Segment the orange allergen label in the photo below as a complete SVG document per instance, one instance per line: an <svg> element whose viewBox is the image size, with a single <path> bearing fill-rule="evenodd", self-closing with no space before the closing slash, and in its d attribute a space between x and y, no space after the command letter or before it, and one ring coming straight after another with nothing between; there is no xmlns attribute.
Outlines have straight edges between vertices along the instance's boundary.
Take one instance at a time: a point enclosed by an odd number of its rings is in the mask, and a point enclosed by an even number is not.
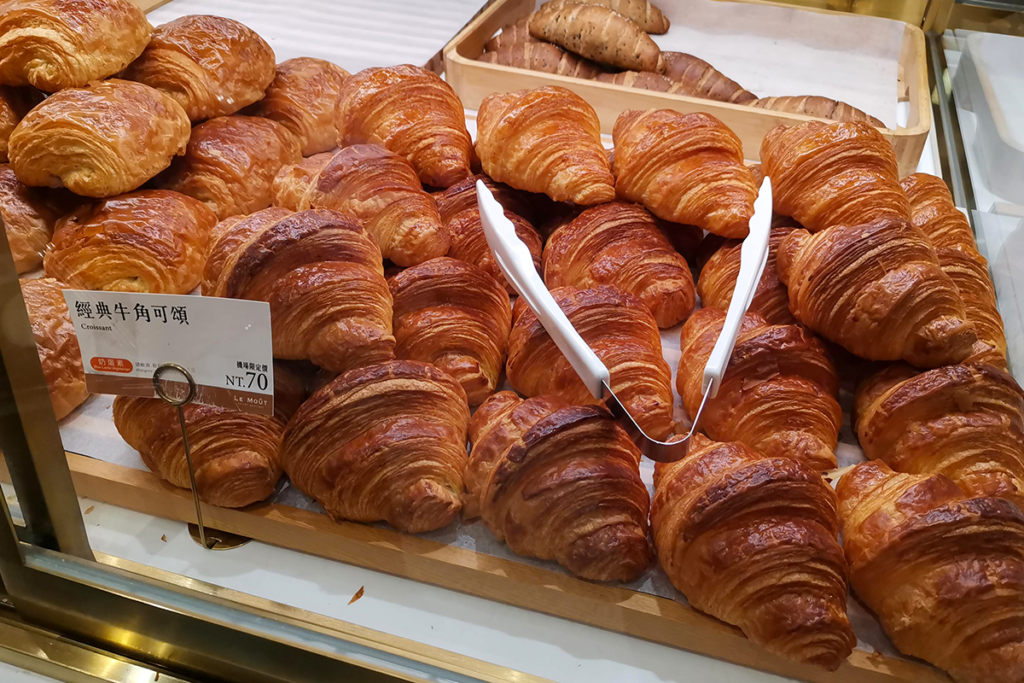
<svg viewBox="0 0 1024 683"><path fill-rule="evenodd" d="M95 370L104 372L129 373L133 372L133 366L132 362L126 359L103 357L93 357L90 362L91 367Z"/></svg>

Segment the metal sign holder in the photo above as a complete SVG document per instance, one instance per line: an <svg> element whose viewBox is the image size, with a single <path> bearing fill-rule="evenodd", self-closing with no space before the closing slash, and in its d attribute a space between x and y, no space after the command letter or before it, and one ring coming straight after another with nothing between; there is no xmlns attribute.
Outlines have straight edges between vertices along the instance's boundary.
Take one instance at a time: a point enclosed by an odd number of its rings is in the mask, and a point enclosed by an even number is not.
<svg viewBox="0 0 1024 683"><path fill-rule="evenodd" d="M158 397L176 409L179 422L193 499L195 506L197 524L188 523L189 535L196 543L208 550L228 550L244 545L252 539L227 532L206 528L203 521L202 506L198 491L183 407L192 402L196 396L197 386L190 372L182 366L175 363L164 363L157 367L153 374L154 389ZM166 392L161 381L163 375L172 371L181 374L187 381L188 391L184 397L177 399Z"/></svg>

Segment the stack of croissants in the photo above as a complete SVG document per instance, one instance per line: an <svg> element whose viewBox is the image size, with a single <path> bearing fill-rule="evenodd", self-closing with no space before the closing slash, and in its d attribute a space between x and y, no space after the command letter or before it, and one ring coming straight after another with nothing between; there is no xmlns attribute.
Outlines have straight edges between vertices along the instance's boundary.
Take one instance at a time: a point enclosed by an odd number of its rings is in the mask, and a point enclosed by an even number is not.
<svg viewBox="0 0 1024 683"><path fill-rule="evenodd" d="M1006 370L1006 343L985 261L941 179L919 174L900 180L892 146L867 122L811 122L775 129L762 141L760 166L746 166L739 137L713 116L661 110L623 112L613 127L614 154L604 150L596 112L582 98L558 86L491 95L480 106L474 146L458 95L436 74L414 66L371 68L352 75L329 62L305 57L277 64L268 43L238 21L190 15L153 29L131 0L13 0L0 12L0 74L3 121L0 207L14 261L22 272L42 266L45 277L21 283L56 414L62 418L87 398L82 363L62 288L203 295L269 302L275 363L275 416L266 418L193 403L185 408L199 495L210 504L240 508L269 497L283 473L338 521L383 522L410 534L477 517L515 553L555 561L576 576L595 581L631 581L657 561L692 606L740 628L751 640L784 657L835 670L857 643L846 613L848 583L875 613L900 651L933 662L964 683L1021 681L1024 663L1024 393ZM701 372L721 329L762 174L775 186L770 256L722 384L685 459L655 468L653 501L640 475L640 450L586 389L529 308L517 301L486 246L474 188L481 179L499 200L561 309L610 370L612 388L648 433L662 439L677 435L671 371L663 356L660 331L683 323L676 388L691 416L701 399ZM157 399L117 397L112 410L117 429L153 471L175 486L190 486L174 409ZM837 468L840 379L861 374L853 424L868 459L830 486L823 473Z"/></svg>

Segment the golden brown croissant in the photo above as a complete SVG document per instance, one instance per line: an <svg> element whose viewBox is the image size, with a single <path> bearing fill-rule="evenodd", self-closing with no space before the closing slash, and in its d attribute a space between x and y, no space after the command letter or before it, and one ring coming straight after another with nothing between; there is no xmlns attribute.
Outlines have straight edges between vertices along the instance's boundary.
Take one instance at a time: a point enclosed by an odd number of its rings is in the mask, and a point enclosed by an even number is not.
<svg viewBox="0 0 1024 683"><path fill-rule="evenodd" d="M809 121L793 127L777 126L762 140L761 162L765 172L772 179L774 211L792 217L808 230L815 232L836 225L855 226L886 218L909 219L907 198L899 184L897 159L891 144L870 124L862 122L840 122L828 124L820 121Z"/></svg>
<svg viewBox="0 0 1024 683"><path fill-rule="evenodd" d="M477 119L477 151L485 173L495 180L521 190L545 194L554 200L586 205L604 203L614 199L614 178L600 138L600 124L595 110L575 93L558 86L544 86L537 89L490 95L481 103Z"/></svg>
<svg viewBox="0 0 1024 683"><path fill-rule="evenodd" d="M330 151L336 146L337 135L335 122L341 85L350 74L340 67L328 61L307 57L300 57L287 60L277 65L274 79L267 89L264 97L242 113L270 118L279 122L299 138L304 156Z"/></svg>
<svg viewBox="0 0 1024 683"><path fill-rule="evenodd" d="M212 211L200 201L179 193L165 190L144 190L85 205L59 221L53 236L53 245L44 258L44 266L47 276L59 279L76 289L173 294L187 294L199 286L210 243L210 235L218 220Z"/></svg>
<svg viewBox="0 0 1024 683"><path fill-rule="evenodd" d="M602 73L601 67L583 58L566 51L553 44L535 40L531 40L504 45L498 49L486 52L476 59L479 61L512 67L579 78L592 78Z"/></svg>
<svg viewBox="0 0 1024 683"><path fill-rule="evenodd" d="M911 221L929 240L936 249L954 249L962 251L977 252L977 246L972 229L964 214L957 209L950 193L943 180L933 175L922 173L915 173L903 179L900 184L907 196L910 208Z"/></svg>
<svg viewBox="0 0 1024 683"><path fill-rule="evenodd" d="M336 154L314 177L306 194L299 204L300 208L326 208L349 215L358 220L377 243L384 257L401 266L410 266L446 254L450 244L450 235L441 222L435 202L423 189L413 168L403 157L379 145L365 144L346 147Z"/></svg>
<svg viewBox="0 0 1024 683"><path fill-rule="evenodd" d="M339 147L362 143L377 143L406 158L417 172L423 185L445 188L473 174L470 168L472 141L465 125L464 107L455 91L435 73L417 66L401 65L366 69L346 79L341 89L336 121Z"/></svg>
<svg viewBox="0 0 1024 683"><path fill-rule="evenodd" d="M386 521L399 530L416 533L442 528L456 519L460 511L466 455L466 433L470 416L464 391L453 378L429 364L412 361L390 361L348 371L321 389L303 404L284 432L283 464L293 484L320 503L333 518L365 522Z"/></svg>
<svg viewBox="0 0 1024 683"><path fill-rule="evenodd" d="M350 217L329 210L311 210L295 213L279 208L269 208L217 228L219 237L206 264L202 287L203 295L266 301L270 304L274 357L286 359L307 359L325 369L340 372L393 358L395 340L392 334L392 300L384 276L380 250L362 227Z"/></svg>
<svg viewBox="0 0 1024 683"><path fill-rule="evenodd" d="M779 245L777 267L780 279L788 288L790 310L801 323L860 357L872 360L905 360L919 367L933 367L965 360L977 338L973 326L966 319L963 302L948 275L938 267L934 251L921 234L904 219L888 216L863 225L837 225L813 235L804 230L794 230Z"/></svg>
<svg viewBox="0 0 1024 683"><path fill-rule="evenodd" d="M860 442L868 459L881 459L898 471L916 474L943 474L953 479L966 491L974 495L1007 497L1019 505L1024 504L1024 392L1008 373L991 366L980 364L963 364L943 367L921 373L903 365L893 365L863 381L856 394L855 425Z"/></svg>
<svg viewBox="0 0 1024 683"><path fill-rule="evenodd" d="M622 202L613 202L588 209L553 233L544 248L544 280L549 289L566 286L584 289L599 285L613 285L636 296L650 309L658 326L662 328L673 327L687 318L694 309L695 293L692 276L685 260L672 246L658 221L643 207Z"/></svg>
<svg viewBox="0 0 1024 683"><path fill-rule="evenodd" d="M284 426L303 400L302 382L283 363L274 363L274 416L270 417L192 403L183 407L199 498L205 502L223 507L239 508L263 500L273 493L282 472L280 451ZM191 488L177 411L162 399L119 396L113 402L113 422L124 440L139 453L148 468L173 485L187 489Z"/></svg>
<svg viewBox="0 0 1024 683"><path fill-rule="evenodd" d="M761 98L745 103L753 107L770 110L801 114L814 117L846 122L861 121L876 127L885 128L885 124L878 119L852 106L840 101L818 96L786 96Z"/></svg>
<svg viewBox="0 0 1024 683"><path fill-rule="evenodd" d="M51 238L57 216L56 210L38 188L29 188L20 182L8 164L0 164L0 219L3 223L9 246L17 273L23 273L34 269L42 264L44 251Z"/></svg>
<svg viewBox="0 0 1024 683"><path fill-rule="evenodd" d="M489 398L475 413L468 428L472 448L465 474L464 513L469 517L481 516L488 528L517 554L555 560L575 575L594 581L629 581L638 577L649 565L653 554L647 535L649 496L639 472L640 452L605 409L597 406L571 406L556 396L543 396L522 400L512 391L503 391Z"/></svg>
<svg viewBox="0 0 1024 683"><path fill-rule="evenodd" d="M725 239L715 235L708 235L700 246L701 254L698 258L698 263L703 260L697 284L697 291L704 306L724 309L728 309L739 273L742 241ZM770 324L785 325L795 323L796 319L789 309L788 289L780 282L777 270L777 259L779 246L785 237L797 228L787 227L771 227L768 258L748 311L762 315Z"/></svg>
<svg viewBox="0 0 1024 683"><path fill-rule="evenodd" d="M716 118L703 113L683 114L667 109L643 111L630 110L620 114L613 128L615 188L620 197L643 204L655 215L665 220L696 226L725 237L745 237L757 192L751 172L743 163L742 143L736 135Z"/></svg>
<svg viewBox="0 0 1024 683"><path fill-rule="evenodd" d="M707 62L687 53L663 51L664 75L681 86L678 93L696 97L738 104L745 104L758 99L755 95L724 75Z"/></svg>
<svg viewBox="0 0 1024 683"><path fill-rule="evenodd" d="M24 87L13 87L0 85L0 162L8 162L8 140L15 127L26 114L43 99L42 93L32 88Z"/></svg>
<svg viewBox="0 0 1024 683"><path fill-rule="evenodd" d="M845 551L850 567L850 582L857 594L878 616L889 637L902 653L926 660L946 670L957 683L1008 683L1024 679L1024 589L1024 517L1015 505L997 498L968 496L944 475L896 474L878 460L858 465L841 478L837 486Z"/></svg>
<svg viewBox="0 0 1024 683"><path fill-rule="evenodd" d="M659 47L635 22L610 8L592 4L556 0L546 3L530 16L529 25L530 34L535 38L554 43L565 49L602 64L621 69L641 71L659 71L663 66Z"/></svg>
<svg viewBox="0 0 1024 683"><path fill-rule="evenodd" d="M496 279L511 294L516 294L515 290L506 280L492 254L482 227L476 192L476 181L481 179L503 207L505 215L513 224L517 235L526 245L533 258L534 267L540 272L541 266L542 242L541 236L524 216L534 214L528 200L520 192L500 183L496 183L484 175L476 175L459 182L434 196L443 223L450 234L452 244L446 256L474 264Z"/></svg>
<svg viewBox="0 0 1024 683"><path fill-rule="evenodd" d="M140 54L149 42L152 29L144 14L133 0L74 1L62 0L9 0L0 7L0 82L9 85L30 85L47 92L82 86L109 77L122 69Z"/></svg>
<svg viewBox="0 0 1024 683"><path fill-rule="evenodd" d="M262 98L275 75L275 56L273 50L258 34L239 22L221 16L189 15L171 21L156 28L146 49L123 73L123 78L144 83L166 93L178 102L193 122L232 114Z"/></svg>
<svg viewBox="0 0 1024 683"><path fill-rule="evenodd" d="M652 314L645 304L636 297L612 286L601 286L585 290L563 287L552 290L551 294L584 340L594 351L610 372L612 389L641 427L651 436L661 439L668 437L674 430L671 372L662 355L660 333ZM513 308L513 327L509 338L507 376L512 387L529 398L550 393L576 405L597 403L540 323L535 313L520 299Z"/></svg>
<svg viewBox="0 0 1024 683"><path fill-rule="evenodd" d="M464 261L440 257L403 270L389 280L393 304L393 322L397 358L429 362L461 383L471 406L478 405L496 389L503 366L511 321L511 307L508 295L500 283L484 271Z"/></svg>
<svg viewBox="0 0 1024 683"><path fill-rule="evenodd" d="M783 657L835 670L850 653L857 642L846 615L847 591L847 566L837 540L838 527L836 494L817 472L794 459L761 455L741 443L716 443L697 433L692 439L688 455L679 462L656 465L651 516L652 534L660 562L671 581L694 607L740 628L750 640Z"/></svg>
<svg viewBox="0 0 1024 683"><path fill-rule="evenodd" d="M305 158L297 164L283 165L272 183L273 205L295 211L301 210L301 204L317 175L335 156L335 152L325 152Z"/></svg>
<svg viewBox="0 0 1024 683"><path fill-rule="evenodd" d="M63 293L64 284L51 278L20 280L21 290L30 321L40 361L56 419L60 420L88 398L80 347Z"/></svg>
<svg viewBox="0 0 1024 683"><path fill-rule="evenodd" d="M112 79L91 84L85 88L64 90L49 97L25 116L10 136L8 152L11 164L21 182L31 186L65 187L76 194L91 197L107 197L134 190L169 165L174 155L184 154L190 134L189 121L181 107L170 97L148 86L123 80Z"/></svg>
<svg viewBox="0 0 1024 683"><path fill-rule="evenodd" d="M835 450L842 421L842 411L838 403L839 378L823 344L800 325L772 325L755 313L748 313L743 319L731 360L716 396L705 404L701 426L708 436L719 441L740 441L768 457L791 457L819 472L837 467ZM695 415L703 399L702 373L725 323L725 310L704 307L691 316L682 329L680 343L681 355L676 382L677 389L689 414Z"/></svg>
<svg viewBox="0 0 1024 683"><path fill-rule="evenodd" d="M206 203L221 220L230 216L255 212L271 205L273 181L282 166L302 161L298 141L283 125L269 119L244 116L224 116L209 121L194 127L185 155L175 160L169 169L154 181L157 186L186 194Z"/></svg>

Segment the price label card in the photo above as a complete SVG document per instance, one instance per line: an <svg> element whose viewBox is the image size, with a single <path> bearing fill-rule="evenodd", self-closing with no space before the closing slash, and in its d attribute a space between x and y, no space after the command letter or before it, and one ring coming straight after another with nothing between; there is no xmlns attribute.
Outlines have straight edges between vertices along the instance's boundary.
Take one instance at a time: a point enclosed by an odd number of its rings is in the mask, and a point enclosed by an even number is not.
<svg viewBox="0 0 1024 683"><path fill-rule="evenodd" d="M197 390L193 402L264 415L273 415L273 362L269 303L263 302L200 296L65 290L65 296L80 345L88 390L93 393L156 397L153 381L154 372L161 364L174 363L186 368L192 376ZM168 394L185 396L187 384L178 372L168 371L160 376Z"/></svg>

